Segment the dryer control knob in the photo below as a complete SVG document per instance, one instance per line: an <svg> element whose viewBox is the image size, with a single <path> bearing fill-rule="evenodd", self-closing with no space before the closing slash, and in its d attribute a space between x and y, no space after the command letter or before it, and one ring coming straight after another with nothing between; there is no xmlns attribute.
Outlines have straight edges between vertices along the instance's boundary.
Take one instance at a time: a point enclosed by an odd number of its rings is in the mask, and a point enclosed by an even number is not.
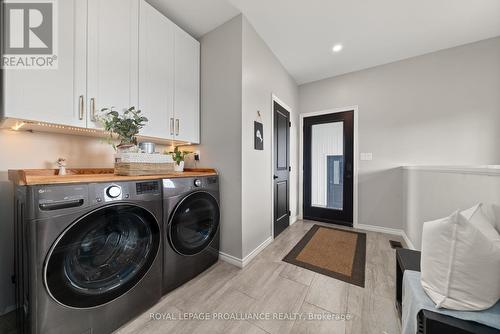
<svg viewBox="0 0 500 334"><path fill-rule="evenodd" d="M196 179L194 182L195 187L201 187L202 183L200 179Z"/></svg>
<svg viewBox="0 0 500 334"><path fill-rule="evenodd" d="M118 186L115 185L108 187L106 191L107 196L111 198L116 198L120 196L121 194L121 188Z"/></svg>

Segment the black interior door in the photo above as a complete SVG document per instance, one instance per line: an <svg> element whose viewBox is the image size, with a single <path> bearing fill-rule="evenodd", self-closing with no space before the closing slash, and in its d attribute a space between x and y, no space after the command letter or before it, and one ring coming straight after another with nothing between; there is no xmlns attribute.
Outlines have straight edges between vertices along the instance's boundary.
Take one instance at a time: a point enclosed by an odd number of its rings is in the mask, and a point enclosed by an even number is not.
<svg viewBox="0 0 500 334"><path fill-rule="evenodd" d="M335 113L304 118L304 142L303 153L304 169L303 218L307 219L352 226L353 218L353 203L354 137L354 111Z"/></svg>
<svg viewBox="0 0 500 334"><path fill-rule="evenodd" d="M276 102L274 102L274 158L273 156L274 175L274 237L278 236L281 232L289 226L290 213L289 206L289 176L290 170L289 143L290 121L290 115L288 111Z"/></svg>

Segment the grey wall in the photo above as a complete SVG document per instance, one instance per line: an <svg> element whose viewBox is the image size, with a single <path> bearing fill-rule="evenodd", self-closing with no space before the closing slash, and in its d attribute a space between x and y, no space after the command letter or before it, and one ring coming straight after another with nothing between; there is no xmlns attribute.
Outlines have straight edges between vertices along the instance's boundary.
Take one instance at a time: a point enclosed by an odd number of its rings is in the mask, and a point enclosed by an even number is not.
<svg viewBox="0 0 500 334"><path fill-rule="evenodd" d="M221 215L221 251L227 254L238 258L242 256L241 200L242 196L241 157L241 141L242 67L242 16L240 15L202 37L200 41L201 47L201 145L195 148L201 151L201 166L217 168L220 173Z"/></svg>
<svg viewBox="0 0 500 334"><path fill-rule="evenodd" d="M242 199L243 251L243 257L247 256L262 243L272 236L272 208L273 204L272 189L272 119L273 115L271 105L273 93L292 109L291 116L292 127L290 133L291 164L292 170L290 177L290 209L292 213L292 219L296 217L298 201L298 145L298 86L265 43L256 32L247 19L243 17L243 52L242 127ZM254 150L254 122L257 118L257 109L261 112L264 134L264 151Z"/></svg>
<svg viewBox="0 0 500 334"><path fill-rule="evenodd" d="M12 310L14 303L14 285L10 283L13 272L13 263L14 259L13 250L13 187L8 179L7 170L12 169L41 168L55 168L55 161L60 157L66 158L68 162L68 167L112 167L114 150L104 139L44 133L17 132L9 130L0 130L0 145L1 149L0 164L0 314Z"/></svg>
<svg viewBox="0 0 500 334"><path fill-rule="evenodd" d="M423 224L425 222L447 217L457 210L465 210L479 203L486 203L485 210L491 217L496 219L495 226L500 232L500 165L496 169L482 168L451 168L441 167L403 169L405 190L404 196L405 200L405 232L417 250L421 248Z"/></svg>
<svg viewBox="0 0 500 334"><path fill-rule="evenodd" d="M296 216L297 208L298 177L297 173L298 111L298 87L294 81L244 16L240 15L201 38L201 108L202 118L201 145L189 148L201 151L201 160L199 166L215 167L219 170L221 179L221 207L222 211L221 232L221 251L239 260L243 259L272 235L272 180L271 173L272 97L273 93L293 109L291 116L293 127L291 131L291 161L292 167L290 200L292 216ZM257 109L261 112L264 129L264 151L254 151L253 125L257 117Z"/></svg>
<svg viewBox="0 0 500 334"><path fill-rule="evenodd" d="M359 167L359 223L400 229L404 227L402 170L396 167L403 165L476 165L500 163L500 73L500 38L495 38L328 79L299 86L299 111L303 113L354 105L359 105L359 152L373 152L373 161L361 161Z"/></svg>
<svg viewBox="0 0 500 334"><path fill-rule="evenodd" d="M242 17L240 16L204 36L201 41L201 138L203 145L198 149L202 150L202 166L217 168L221 174L222 238L221 250L238 258L242 257L241 204L241 119L242 53ZM55 161L60 157L68 158L68 167L113 167L113 150L105 139L39 133L17 132L6 130L0 130L0 145L2 152L0 161L0 314L11 309L14 302L14 287L11 283L13 263L13 190L7 176L7 169L42 168L54 168Z"/></svg>

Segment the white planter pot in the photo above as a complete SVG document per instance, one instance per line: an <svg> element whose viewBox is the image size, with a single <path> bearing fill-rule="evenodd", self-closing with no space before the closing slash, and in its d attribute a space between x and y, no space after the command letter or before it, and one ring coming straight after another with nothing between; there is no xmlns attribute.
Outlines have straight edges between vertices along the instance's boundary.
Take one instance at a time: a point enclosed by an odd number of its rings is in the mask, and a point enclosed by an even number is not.
<svg viewBox="0 0 500 334"><path fill-rule="evenodd" d="M179 165L178 166L176 162L174 165L174 171L179 172L183 172L184 170L184 161L181 161Z"/></svg>

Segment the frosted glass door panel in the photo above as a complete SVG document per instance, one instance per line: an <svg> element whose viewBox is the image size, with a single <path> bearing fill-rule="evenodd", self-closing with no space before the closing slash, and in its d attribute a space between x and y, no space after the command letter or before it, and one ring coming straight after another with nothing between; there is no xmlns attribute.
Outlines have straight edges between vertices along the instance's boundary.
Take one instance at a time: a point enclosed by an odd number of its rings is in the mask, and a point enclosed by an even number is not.
<svg viewBox="0 0 500 334"><path fill-rule="evenodd" d="M312 125L311 152L311 206L339 210L343 210L343 182L344 160L344 122L332 122Z"/></svg>

